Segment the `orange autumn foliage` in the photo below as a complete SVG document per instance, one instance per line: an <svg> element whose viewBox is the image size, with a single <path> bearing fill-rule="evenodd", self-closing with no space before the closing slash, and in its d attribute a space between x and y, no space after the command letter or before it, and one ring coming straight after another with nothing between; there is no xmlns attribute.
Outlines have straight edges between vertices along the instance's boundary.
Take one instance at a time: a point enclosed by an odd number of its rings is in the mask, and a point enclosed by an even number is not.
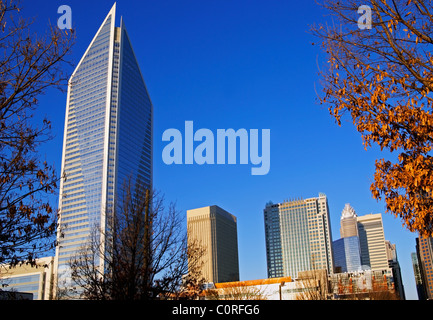
<svg viewBox="0 0 433 320"><path fill-rule="evenodd" d="M358 27L357 1L325 1L323 5L327 11L331 13L333 21L332 26L322 25L312 27L312 32L321 39L321 45L326 55L328 70L320 72L324 93L320 98L320 102L328 106L330 113L340 126L343 117L349 116L357 130L361 134L365 148L377 145L383 150L390 151L392 160L383 158L376 160L374 178L370 188L374 198L385 201L387 211L402 219L403 224L411 231L416 231L425 236L431 236L433 232L433 160L432 156L433 140L433 54L433 7L431 1L386 0L370 1L372 16L372 29L362 29Z"/></svg>

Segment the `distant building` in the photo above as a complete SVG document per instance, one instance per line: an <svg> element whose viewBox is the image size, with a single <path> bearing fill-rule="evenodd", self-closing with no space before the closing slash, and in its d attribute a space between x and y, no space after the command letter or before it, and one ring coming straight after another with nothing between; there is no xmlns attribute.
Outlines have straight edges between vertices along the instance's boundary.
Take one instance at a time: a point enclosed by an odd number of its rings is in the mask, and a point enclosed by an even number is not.
<svg viewBox="0 0 433 320"><path fill-rule="evenodd" d="M397 257L396 245L391 243L391 242L387 240L385 241L386 245L387 253L389 268L391 268L395 287L395 289L397 293L401 300L405 300L405 293L402 279L401 270Z"/></svg>
<svg viewBox="0 0 433 320"><path fill-rule="evenodd" d="M340 230L340 239L333 241L333 248L335 272L347 272L360 271L362 270L361 263L361 255L359 238L358 233L358 228L357 215L354 209L348 204L346 204L342 212L340 222L341 227Z"/></svg>
<svg viewBox="0 0 433 320"><path fill-rule="evenodd" d="M222 300L320 300L329 298L328 277L326 270L318 270L311 272L300 272L298 280L290 277L283 277L254 280L240 281L221 283L211 283L207 285L207 290L203 291L202 298L209 300L217 299Z"/></svg>
<svg viewBox="0 0 433 320"><path fill-rule="evenodd" d="M358 232L357 215L353 207L352 207L347 203L343 209L340 220L340 237L343 238L359 236Z"/></svg>
<svg viewBox="0 0 433 320"><path fill-rule="evenodd" d="M336 259L335 264L338 272L347 272L364 270L369 269L376 270L382 270L389 267L388 260L388 253L385 238L381 214L369 214L362 216L358 216L350 205L346 204L342 212L341 219L340 239L333 242L334 259ZM396 258L395 247L394 249L395 260Z"/></svg>
<svg viewBox="0 0 433 320"><path fill-rule="evenodd" d="M425 291L423 286L423 282L421 272L421 268L418 257L416 252L412 252L411 255L412 263L414 272L416 288L419 301L420 300L426 300L426 296Z"/></svg>
<svg viewBox="0 0 433 320"><path fill-rule="evenodd" d="M36 260L37 265L34 267L27 265L18 266L11 268L7 266L0 266L0 291L2 291L0 295L0 300L51 300L53 292L53 274L54 270L53 266L54 262L54 257L45 257Z"/></svg>
<svg viewBox="0 0 433 320"><path fill-rule="evenodd" d="M360 254L359 238L356 236L352 236L343 238L333 241L333 250L334 256L335 272L349 272L360 271L362 270Z"/></svg>
<svg viewBox="0 0 433 320"><path fill-rule="evenodd" d="M433 264L432 266L433 260L433 238L431 237L427 238L423 237L418 237L420 238L416 238L416 242L417 254L419 264L419 268L422 281L422 288L424 295L425 299L433 299Z"/></svg>
<svg viewBox="0 0 433 320"><path fill-rule="evenodd" d="M382 270L378 269L374 270L365 270L358 272L335 273L330 275L330 287L333 294L333 299L377 299L381 300L398 299L398 296L396 295L394 282L392 276L390 276L388 268Z"/></svg>
<svg viewBox="0 0 433 320"><path fill-rule="evenodd" d="M404 300L405 296L400 267L397 257L396 246L385 239L381 214L370 214L362 216L358 216L350 204L346 204L342 212L341 219L340 239L333 241L333 249L335 269L334 273L349 273L353 272L357 273L371 270L373 271L378 270L386 275L388 280L393 282L393 288L400 299Z"/></svg>
<svg viewBox="0 0 433 320"><path fill-rule="evenodd" d="M197 240L204 247L205 252L202 258L203 260L202 274L207 282L219 283L217 282L239 281L239 275L238 247L237 234L237 220L235 216L215 205L211 206L189 210L187 212L187 219L188 241Z"/></svg>
<svg viewBox="0 0 433 320"><path fill-rule="evenodd" d="M367 265L373 270L380 270L388 268L388 260L382 219L382 215L380 214L369 214L357 217L359 240L360 238L361 260L362 265Z"/></svg>
<svg viewBox="0 0 433 320"><path fill-rule="evenodd" d="M274 278L254 280L240 281L228 282L222 283L208 284L207 289L203 294L202 297L207 300L219 299L220 300L290 300L295 300L296 296L296 285L290 277L283 277L279 278Z"/></svg>
<svg viewBox="0 0 433 320"><path fill-rule="evenodd" d="M288 201L276 204L270 203L266 204L264 211L265 234L268 278L281 277L288 277L296 278L301 271L324 269L329 273L333 271L332 244L332 239L330 226L328 202L326 195L321 193L318 197Z"/></svg>

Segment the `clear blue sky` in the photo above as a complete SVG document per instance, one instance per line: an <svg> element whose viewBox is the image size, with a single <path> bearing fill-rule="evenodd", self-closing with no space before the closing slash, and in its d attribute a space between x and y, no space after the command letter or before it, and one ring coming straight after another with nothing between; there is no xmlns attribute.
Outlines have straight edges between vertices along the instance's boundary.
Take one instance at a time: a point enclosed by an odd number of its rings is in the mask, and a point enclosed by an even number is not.
<svg viewBox="0 0 433 320"><path fill-rule="evenodd" d="M238 217L238 236L241 280L267 278L263 215L263 209L267 201L280 202L285 199L316 197L320 191L328 195L333 239L338 239L340 215L345 203L350 203L359 215L382 212L386 239L396 244L407 298L417 299L410 253L415 251L415 235L405 230L399 220L384 212L384 204L373 199L369 190L373 177L375 159L384 156L376 148L364 150L360 136L349 120L340 128L324 107L318 104L316 90L320 90L317 68L325 63L318 47L311 44L317 41L308 32L310 25L325 21L325 14L315 1L197 0L132 1L117 1L117 15L123 17L154 106L154 187L164 193L167 201L175 201L178 209L186 215L186 210L216 204ZM271 171L265 176L252 176L250 172L251 165L165 165L161 157L163 148L162 133L168 128L176 128L182 131L186 120L194 121L194 129L207 128L216 133L216 129L271 129ZM56 8L66 3L72 10L72 19L77 38L71 57L76 64L81 57L114 2L105 0L89 1L37 1L24 0L22 4L24 15L36 17L35 30L41 30L49 20L55 25L59 16ZM60 170L66 94L51 90L40 100L39 114L47 116L52 122L55 139L44 146L42 151L47 160Z"/></svg>

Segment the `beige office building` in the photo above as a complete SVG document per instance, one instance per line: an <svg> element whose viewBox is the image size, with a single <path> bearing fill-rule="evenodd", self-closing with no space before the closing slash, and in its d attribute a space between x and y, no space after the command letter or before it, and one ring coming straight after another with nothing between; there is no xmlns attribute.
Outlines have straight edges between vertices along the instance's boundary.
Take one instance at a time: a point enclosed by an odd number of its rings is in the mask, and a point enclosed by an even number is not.
<svg viewBox="0 0 433 320"><path fill-rule="evenodd" d="M304 271L325 269L330 274L333 270L332 241L328 203L326 195L319 192L319 197L315 197L306 199L296 199L276 204L271 202L267 203L264 212L265 234L267 260L268 278L291 276L294 280L298 277L298 273Z"/></svg>
<svg viewBox="0 0 433 320"><path fill-rule="evenodd" d="M358 236L358 232L357 215L354 209L349 205L351 204L346 204L342 212L341 218L340 221L341 228L340 229L340 237L343 238Z"/></svg>
<svg viewBox="0 0 433 320"><path fill-rule="evenodd" d="M237 218L216 205L206 207L189 210L187 212L187 218L188 240L198 240L205 249L205 252L202 258L203 260L202 274L205 278L207 282L219 283L233 281L239 281L238 243L237 238Z"/></svg>
<svg viewBox="0 0 433 320"><path fill-rule="evenodd" d="M382 214L369 214L357 217L361 254L361 264L370 266L372 270L382 269L386 269L389 267L388 262L386 245L382 220Z"/></svg>
<svg viewBox="0 0 433 320"><path fill-rule="evenodd" d="M44 257L36 260L36 266L33 267L29 265L25 264L11 268L7 265L0 265L0 291L4 291L0 299L19 299L42 300L51 300L53 297L53 276L54 268L53 270L54 257ZM6 295L10 292L24 293L25 297L15 297Z"/></svg>

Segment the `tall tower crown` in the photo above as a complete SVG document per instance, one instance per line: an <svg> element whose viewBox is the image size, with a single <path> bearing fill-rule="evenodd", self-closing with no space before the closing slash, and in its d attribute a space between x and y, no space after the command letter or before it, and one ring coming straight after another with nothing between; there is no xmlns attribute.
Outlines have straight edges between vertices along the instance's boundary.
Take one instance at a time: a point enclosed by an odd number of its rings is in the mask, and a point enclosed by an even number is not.
<svg viewBox="0 0 433 320"><path fill-rule="evenodd" d="M357 217L357 215L353 207L348 203L347 203L343 209L342 212L341 219Z"/></svg>

